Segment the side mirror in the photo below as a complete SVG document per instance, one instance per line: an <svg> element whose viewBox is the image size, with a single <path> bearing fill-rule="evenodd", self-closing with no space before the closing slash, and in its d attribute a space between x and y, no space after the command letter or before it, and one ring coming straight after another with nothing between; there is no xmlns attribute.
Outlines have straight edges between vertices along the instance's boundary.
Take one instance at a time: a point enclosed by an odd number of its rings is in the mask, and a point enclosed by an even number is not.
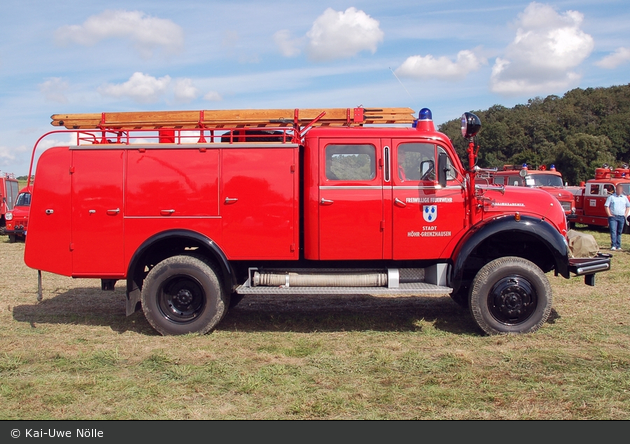
<svg viewBox="0 0 630 444"><path fill-rule="evenodd" d="M446 153L442 152L439 152L438 157L438 182L441 187L446 187L447 177L447 172L450 170L447 166L447 162L448 158Z"/></svg>

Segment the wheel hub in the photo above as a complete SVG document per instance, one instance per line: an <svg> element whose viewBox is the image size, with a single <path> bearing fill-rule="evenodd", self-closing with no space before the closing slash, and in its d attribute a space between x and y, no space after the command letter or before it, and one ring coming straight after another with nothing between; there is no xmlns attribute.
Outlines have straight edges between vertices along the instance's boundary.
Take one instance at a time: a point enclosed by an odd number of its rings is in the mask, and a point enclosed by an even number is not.
<svg viewBox="0 0 630 444"><path fill-rule="evenodd" d="M195 319L199 314L203 307L205 298L203 290L200 284L196 280L186 276L177 275L173 277L165 283L161 289L158 300L161 311L165 317L177 322L189 322Z"/></svg>
<svg viewBox="0 0 630 444"><path fill-rule="evenodd" d="M492 288L489 300L489 309L493 317L501 323L513 325L523 322L530 317L536 307L537 301L537 296L535 291L531 284L525 279L519 276L508 276L498 281Z"/></svg>
<svg viewBox="0 0 630 444"><path fill-rule="evenodd" d="M193 299L193 295L190 291L186 289L182 289L177 293L173 299L173 303L181 305L186 306L190 304Z"/></svg>

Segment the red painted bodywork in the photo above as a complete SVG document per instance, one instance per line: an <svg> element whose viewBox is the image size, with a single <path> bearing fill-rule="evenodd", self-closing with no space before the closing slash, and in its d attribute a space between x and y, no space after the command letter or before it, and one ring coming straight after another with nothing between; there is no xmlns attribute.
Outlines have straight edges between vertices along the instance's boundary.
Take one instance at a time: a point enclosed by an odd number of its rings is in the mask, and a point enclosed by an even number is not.
<svg viewBox="0 0 630 444"><path fill-rule="evenodd" d="M5 230L6 234L18 238L24 239L27 233L30 208L30 203L32 188L32 186L28 186L21 189L15 201L15 205L11 211L9 211L10 217L7 218Z"/></svg>
<svg viewBox="0 0 630 444"><path fill-rule="evenodd" d="M519 172L522 168L504 167L504 170L493 172L488 180L478 180L478 183L491 183L509 186L523 186L541 189L547 192L556 198L560 203L564 210L567 217L575 213L576 207L574 194L564 185L561 173L553 169L527 169L527 175L525 179L519 176Z"/></svg>
<svg viewBox="0 0 630 444"><path fill-rule="evenodd" d="M0 172L0 227L4 226L5 216L7 212L12 210L18 195L19 185L13 174Z"/></svg>
<svg viewBox="0 0 630 444"><path fill-rule="evenodd" d="M576 214L568 219L570 222L602 227L608 227L608 218L606 214L604 205L606 200L609 195L614 193L617 184L623 184L624 188L624 193L630 200L630 171L625 169L620 168L612 171L607 168L598 168L596 171L596 177L587 181L584 186L568 188L574 194L576 203Z"/></svg>
<svg viewBox="0 0 630 444"><path fill-rule="evenodd" d="M531 215L549 222L563 235L567 234L564 214L555 198L545 191L508 186L503 192L496 186L470 188L470 180L448 137L434 130L432 122L419 122L417 128L347 127L312 127L299 143L179 143L172 137L159 143L112 143L49 148L41 155L37 167L25 255L26 264L31 268L76 277L119 279L127 277L130 262L142 244L154 236L175 229L187 230L209 238L228 261L415 260L449 261L463 236L485 220L508 216ZM401 178L396 167L401 149L418 148L437 158L439 151L447 154L451 167L446 187L440 187L436 176ZM372 171L364 179L329 180L325 165L327 146L342 149L358 145L371 156L365 171ZM413 174L425 173L421 164Z"/></svg>

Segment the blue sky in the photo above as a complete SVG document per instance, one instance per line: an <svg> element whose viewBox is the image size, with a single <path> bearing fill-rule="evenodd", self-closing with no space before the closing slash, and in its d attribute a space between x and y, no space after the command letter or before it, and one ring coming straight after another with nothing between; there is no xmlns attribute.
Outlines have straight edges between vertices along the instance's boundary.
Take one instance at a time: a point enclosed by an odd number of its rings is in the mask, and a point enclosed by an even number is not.
<svg viewBox="0 0 630 444"><path fill-rule="evenodd" d="M482 110L496 104L511 107L536 96L561 95L574 88L605 87L630 83L630 6L626 0L587 0L542 2L460 1L252 1L64 1L55 2L6 0L0 14L0 171L27 175L33 146L40 136L55 129L50 124L51 114L120 111L266 108L409 107L413 109L431 108L436 124L457 118L465 111ZM63 133L46 138L43 148L71 140Z"/></svg>

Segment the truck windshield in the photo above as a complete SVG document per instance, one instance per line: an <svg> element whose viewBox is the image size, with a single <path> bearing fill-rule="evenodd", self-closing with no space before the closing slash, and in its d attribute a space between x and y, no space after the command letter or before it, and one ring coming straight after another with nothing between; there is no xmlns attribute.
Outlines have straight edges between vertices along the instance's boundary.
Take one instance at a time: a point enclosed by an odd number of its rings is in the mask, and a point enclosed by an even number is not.
<svg viewBox="0 0 630 444"><path fill-rule="evenodd" d="M15 206L30 206L31 198L31 194L29 193L20 193L17 198Z"/></svg>
<svg viewBox="0 0 630 444"><path fill-rule="evenodd" d="M544 186L559 187L563 187L562 179L560 176L550 175L531 175L526 177L525 181L526 181L527 186Z"/></svg>

